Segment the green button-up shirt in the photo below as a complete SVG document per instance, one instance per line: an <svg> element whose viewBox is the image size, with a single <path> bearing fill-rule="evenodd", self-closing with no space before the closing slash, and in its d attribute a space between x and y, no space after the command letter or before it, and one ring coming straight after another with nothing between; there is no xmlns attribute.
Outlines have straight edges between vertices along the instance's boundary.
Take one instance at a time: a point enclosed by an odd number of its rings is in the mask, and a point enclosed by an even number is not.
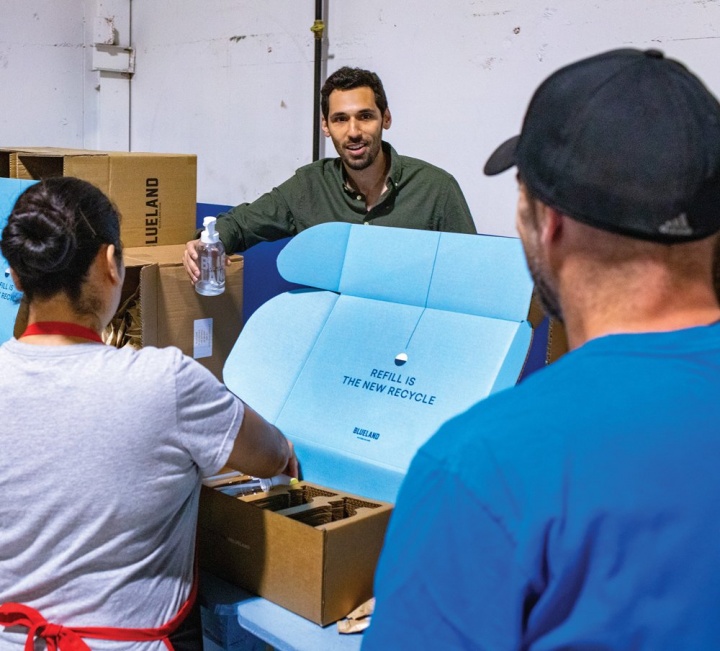
<svg viewBox="0 0 720 651"><path fill-rule="evenodd" d="M242 251L262 241L272 241L295 235L299 232L316 224L333 221L465 233L477 232L466 201L456 180L447 172L426 162L410 157L398 155L388 143L383 142L383 147L391 162L386 191L371 210L367 211L364 197L348 186L340 158L326 158L299 168L291 178L253 202L242 204L218 216L217 230L227 251Z"/></svg>

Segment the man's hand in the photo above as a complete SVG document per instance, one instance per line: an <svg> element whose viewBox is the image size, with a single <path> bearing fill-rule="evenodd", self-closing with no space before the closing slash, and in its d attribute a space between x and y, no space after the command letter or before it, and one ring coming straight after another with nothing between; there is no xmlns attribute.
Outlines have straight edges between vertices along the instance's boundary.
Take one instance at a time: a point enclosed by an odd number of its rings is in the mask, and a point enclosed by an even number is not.
<svg viewBox="0 0 720 651"><path fill-rule="evenodd" d="M193 285L196 284L200 277L200 271L198 265L198 248L200 244L200 239L197 239L186 242L186 248L183 254L183 265Z"/></svg>
<svg viewBox="0 0 720 651"><path fill-rule="evenodd" d="M187 241L185 252L184 250L182 261L183 261L183 265L193 285L197 283L200 278L200 270L198 266L198 249L201 243L200 239ZM225 256L225 266L230 266L231 262L229 254Z"/></svg>

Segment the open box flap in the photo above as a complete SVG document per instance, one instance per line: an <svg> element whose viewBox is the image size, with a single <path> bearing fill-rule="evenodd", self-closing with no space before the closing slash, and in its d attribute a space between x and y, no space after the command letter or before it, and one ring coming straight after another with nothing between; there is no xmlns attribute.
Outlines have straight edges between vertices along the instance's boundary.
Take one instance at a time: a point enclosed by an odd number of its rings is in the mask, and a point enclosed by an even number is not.
<svg viewBox="0 0 720 651"><path fill-rule="evenodd" d="M228 386L289 436L296 446L306 480L376 499L394 501L400 483L416 450L447 420L493 392L516 383L530 346L532 328L526 320L533 287L519 242L513 239L332 223L302 231L282 252L277 265L284 277L293 282L321 285L319 290L294 290L267 301L248 321L225 364L224 379Z"/></svg>
<svg viewBox="0 0 720 651"><path fill-rule="evenodd" d="M280 252L277 262L279 272L288 281L344 294L399 303L519 321L527 319L532 281L527 270L520 239L495 236L481 236L383 227L381 234L374 229L346 223L325 223L301 232Z"/></svg>
<svg viewBox="0 0 720 651"><path fill-rule="evenodd" d="M244 326L223 368L223 380L230 389L271 422L276 423L280 414L315 343L338 297L336 293L310 290L294 290L279 295L259 307Z"/></svg>

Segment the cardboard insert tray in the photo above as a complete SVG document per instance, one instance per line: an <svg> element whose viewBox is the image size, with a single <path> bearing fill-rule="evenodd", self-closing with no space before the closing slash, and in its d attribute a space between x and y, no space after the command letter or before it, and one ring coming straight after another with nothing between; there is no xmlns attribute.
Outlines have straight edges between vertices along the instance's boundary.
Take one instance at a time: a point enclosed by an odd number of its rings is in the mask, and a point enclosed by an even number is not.
<svg viewBox="0 0 720 651"><path fill-rule="evenodd" d="M200 565L215 574L276 602L318 624L325 625L342 618L362 601L372 596L372 579L392 507L389 503L368 499L308 482L300 482L291 486L275 487L268 492L236 497L224 494L215 488L203 487L199 526Z"/></svg>

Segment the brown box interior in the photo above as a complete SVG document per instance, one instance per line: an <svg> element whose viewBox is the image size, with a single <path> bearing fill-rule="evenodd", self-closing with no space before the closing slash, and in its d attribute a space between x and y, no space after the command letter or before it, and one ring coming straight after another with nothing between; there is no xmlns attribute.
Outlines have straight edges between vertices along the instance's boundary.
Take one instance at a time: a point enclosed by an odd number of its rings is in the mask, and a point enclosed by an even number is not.
<svg viewBox="0 0 720 651"><path fill-rule="evenodd" d="M4 151L0 151L0 177L5 178L11 178L10 169L10 152Z"/></svg>
<svg viewBox="0 0 720 651"><path fill-rule="evenodd" d="M275 487L268 492L249 496L233 497L203 485L199 522L199 555L201 567L320 625L326 625L340 619L372 596L374 571L378 560L392 507L389 503L367 499L307 482L301 482L289 487Z"/></svg>

